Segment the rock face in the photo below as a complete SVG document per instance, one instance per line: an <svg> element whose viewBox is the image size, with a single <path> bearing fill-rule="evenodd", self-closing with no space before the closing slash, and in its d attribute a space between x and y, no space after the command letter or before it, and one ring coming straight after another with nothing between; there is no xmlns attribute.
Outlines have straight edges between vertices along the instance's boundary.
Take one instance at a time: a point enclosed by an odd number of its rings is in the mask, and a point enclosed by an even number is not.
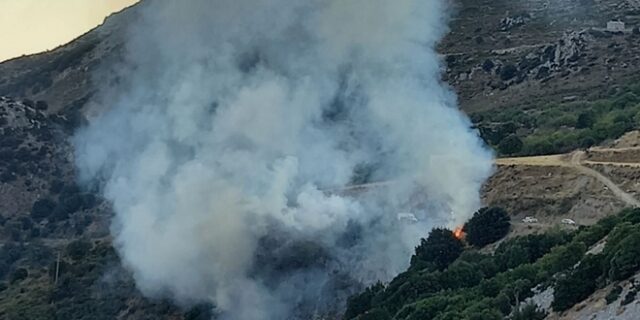
<svg viewBox="0 0 640 320"><path fill-rule="evenodd" d="M525 25L531 18L530 14L525 13L523 14L512 17L509 17L503 18L500 22L498 30L501 31L505 32L515 28L518 27Z"/></svg>
<svg viewBox="0 0 640 320"><path fill-rule="evenodd" d="M564 97L575 96L581 99L595 99L606 95L611 87L622 86L639 79L640 69L640 42L633 32L616 33L606 32L607 21L623 18L629 31L640 25L640 13L633 1L546 1L542 0L520 1L459 0L451 31L440 45L446 66L444 79L454 86L460 97L461 106L465 111L472 112L495 108L528 107L535 108L551 102L561 102ZM482 19L473 18L480 15Z"/></svg>

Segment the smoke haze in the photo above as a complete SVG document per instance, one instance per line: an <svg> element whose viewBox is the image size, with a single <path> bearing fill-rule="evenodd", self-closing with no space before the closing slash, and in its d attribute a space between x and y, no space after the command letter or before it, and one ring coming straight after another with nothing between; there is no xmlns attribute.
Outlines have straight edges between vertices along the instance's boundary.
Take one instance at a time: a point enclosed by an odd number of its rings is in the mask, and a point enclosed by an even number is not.
<svg viewBox="0 0 640 320"><path fill-rule="evenodd" d="M456 226L464 221L479 207L479 188L492 171L492 155L482 144L467 118L457 110L455 97L440 80L440 61L434 47L446 31L447 1L397 0L207 0L177 1L161 0L144 2L136 8L138 17L128 30L124 61L103 68L119 80L101 88L93 103L100 112L75 137L77 165L84 181L102 181L104 196L112 202L116 214L112 228L116 247L144 295L172 298L184 305L211 301L224 319L283 319L299 317L336 308L357 285L387 279L406 268L413 249L434 225ZM342 191L346 186L363 181L394 181L387 185L360 192ZM418 222L399 221L397 213L413 212Z"/></svg>

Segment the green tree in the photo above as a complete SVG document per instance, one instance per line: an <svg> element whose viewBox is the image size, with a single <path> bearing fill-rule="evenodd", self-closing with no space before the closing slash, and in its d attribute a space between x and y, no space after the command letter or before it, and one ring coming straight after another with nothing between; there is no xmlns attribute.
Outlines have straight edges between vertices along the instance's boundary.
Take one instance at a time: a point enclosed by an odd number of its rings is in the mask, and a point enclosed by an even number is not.
<svg viewBox="0 0 640 320"><path fill-rule="evenodd" d="M355 318L359 315L364 314L368 310L372 309L372 301L375 296L385 288L380 282L376 284L367 288L364 292L350 297L347 301L347 309L344 316L345 319L351 319Z"/></svg>
<svg viewBox="0 0 640 320"><path fill-rule="evenodd" d="M390 313L384 309L380 308L376 308L362 315L357 318L359 320L391 320L392 318Z"/></svg>
<svg viewBox="0 0 640 320"><path fill-rule="evenodd" d="M493 207L489 208L483 208L478 211L474 215L464 226L464 230L467 234L466 238L470 245L481 247L494 242L506 236L510 228L510 217L504 209L497 207Z"/></svg>
<svg viewBox="0 0 640 320"><path fill-rule="evenodd" d="M66 253L74 260L79 260L88 254L92 247L92 245L89 241L82 239L76 240L68 244L66 248Z"/></svg>
<svg viewBox="0 0 640 320"><path fill-rule="evenodd" d="M597 289L597 280L602 274L602 265L604 261L604 255L600 254L596 255L586 255L577 267L567 275L558 279L555 287L554 298L552 305L553 309L557 311L563 311L572 307L572 306L588 297Z"/></svg>
<svg viewBox="0 0 640 320"><path fill-rule="evenodd" d="M623 280L635 274L640 268L640 233L637 229L632 232L624 239L620 243L618 246L619 249L614 253L609 263L610 267L609 276L612 280Z"/></svg>
<svg viewBox="0 0 640 320"><path fill-rule="evenodd" d="M508 155L515 154L521 151L523 147L523 143L521 139L516 135L511 134L507 137L501 141L498 147L499 152L502 154Z"/></svg>
<svg viewBox="0 0 640 320"><path fill-rule="evenodd" d="M56 206L56 203L50 199L46 198L35 201L31 210L31 216L34 221L40 221L45 218L49 216L53 211Z"/></svg>
<svg viewBox="0 0 640 320"><path fill-rule="evenodd" d="M455 236L451 230L440 228L434 228L429 234L427 239L421 239L420 245L415 249L415 253L411 260L411 265L416 266L423 262L434 267L438 270L443 270L459 257L464 248L463 243L457 238Z"/></svg>
<svg viewBox="0 0 640 320"><path fill-rule="evenodd" d="M23 268L17 268L10 276L10 283L13 284L17 282L21 281L27 278L29 274L27 270Z"/></svg>
<svg viewBox="0 0 640 320"><path fill-rule="evenodd" d="M591 128L595 122L595 118L592 112L584 112L580 113L577 119L576 126L577 129L582 129Z"/></svg>

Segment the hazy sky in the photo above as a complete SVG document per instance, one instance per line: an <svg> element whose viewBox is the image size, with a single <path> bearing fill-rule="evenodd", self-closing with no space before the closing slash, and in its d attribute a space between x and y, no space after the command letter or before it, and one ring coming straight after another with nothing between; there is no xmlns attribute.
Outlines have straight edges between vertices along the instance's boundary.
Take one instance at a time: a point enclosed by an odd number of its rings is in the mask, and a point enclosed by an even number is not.
<svg viewBox="0 0 640 320"><path fill-rule="evenodd" d="M100 24L106 16L138 1L139 0L0 0L0 61L26 54L35 53L54 48L71 40Z"/></svg>

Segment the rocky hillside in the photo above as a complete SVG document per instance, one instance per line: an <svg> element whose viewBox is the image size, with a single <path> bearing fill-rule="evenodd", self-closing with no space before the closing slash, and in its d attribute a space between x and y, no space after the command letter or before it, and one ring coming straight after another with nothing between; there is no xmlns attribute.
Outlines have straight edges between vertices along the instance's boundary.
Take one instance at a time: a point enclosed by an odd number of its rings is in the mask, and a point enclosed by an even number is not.
<svg viewBox="0 0 640 320"><path fill-rule="evenodd" d="M634 0L615 1L601 0L583 0L575 1L553 0L515 1L501 0L459 0L451 31L439 48L445 56L447 68L445 78L458 90L463 108L470 112L490 109L518 107L539 107L550 102L559 102L569 100L593 100L607 95L608 90L638 79L638 69L640 65L640 43L638 39L638 29L640 18L640 4ZM606 31L607 21L620 20L626 23L624 32L610 32Z"/></svg>
<svg viewBox="0 0 640 320"><path fill-rule="evenodd" d="M70 137L92 110L89 102L97 86L118 80L116 75L96 76L101 65L119 63L124 49L123 39L128 22L136 18L137 10L133 7L107 19L104 24L70 43L49 52L14 59L0 63L0 236L0 319L96 319L95 315L104 315L104 319L209 319L209 307L182 310L163 301L149 301L138 294L112 248L109 233L110 207L88 186L77 186ZM640 82L640 3L636 0L455 0L453 5L451 30L439 47L443 61L443 78L457 91L462 109L468 113L487 141L498 149L509 136L522 140L521 150L507 148L503 154L539 154L571 151L588 137L595 143L604 143L638 127L638 120L633 120L639 104L637 91L625 87ZM535 214L542 220L557 221L558 217L570 217L589 225L625 206L593 178L582 176L566 168L552 168L505 166L500 168L484 189L484 201L505 207L517 218ZM628 178L635 176L632 168L595 168L609 172L617 183L631 189L635 186ZM626 22L624 30L612 32L605 29L610 19ZM583 110L594 113L586 128L578 121ZM517 226L513 230L538 231L533 226Z"/></svg>

